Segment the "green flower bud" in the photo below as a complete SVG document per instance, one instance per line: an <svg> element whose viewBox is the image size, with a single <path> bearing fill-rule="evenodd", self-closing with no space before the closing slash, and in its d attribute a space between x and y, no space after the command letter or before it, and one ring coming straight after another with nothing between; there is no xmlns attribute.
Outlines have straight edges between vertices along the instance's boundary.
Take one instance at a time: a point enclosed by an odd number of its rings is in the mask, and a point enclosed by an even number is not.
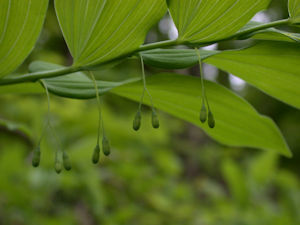
<svg viewBox="0 0 300 225"><path fill-rule="evenodd" d="M67 170L68 171L72 169L72 168L71 164L70 159L67 153L64 151L63 154L63 165L66 171Z"/></svg>
<svg viewBox="0 0 300 225"><path fill-rule="evenodd" d="M98 144L97 144L94 150L92 158L92 162L95 164L97 164L99 162L100 154L100 148Z"/></svg>
<svg viewBox="0 0 300 225"><path fill-rule="evenodd" d="M62 164L60 160L56 162L55 163L55 170L57 174L60 174L62 170Z"/></svg>
<svg viewBox="0 0 300 225"><path fill-rule="evenodd" d="M153 108L152 111L152 127L156 129L158 129L160 127L159 120L158 116L155 110Z"/></svg>
<svg viewBox="0 0 300 225"><path fill-rule="evenodd" d="M135 116L133 123L133 128L136 132L137 131L140 129L141 125L141 111L138 111Z"/></svg>
<svg viewBox="0 0 300 225"><path fill-rule="evenodd" d="M102 140L102 147L104 155L109 156L110 154L110 145L108 140L106 136L104 136Z"/></svg>
<svg viewBox="0 0 300 225"><path fill-rule="evenodd" d="M204 101L203 101L201 110L200 115L200 121L203 123L205 123L207 119L207 111Z"/></svg>
<svg viewBox="0 0 300 225"><path fill-rule="evenodd" d="M210 128L214 128L215 126L215 122L214 117L211 111L209 111L208 118L208 124Z"/></svg>
<svg viewBox="0 0 300 225"><path fill-rule="evenodd" d="M57 174L60 174L62 170L62 163L60 157L59 159L60 153L58 152L56 152L55 163L55 170Z"/></svg>
<svg viewBox="0 0 300 225"><path fill-rule="evenodd" d="M34 167L38 167L40 163L40 157L41 153L40 150L40 146L38 146L33 152L32 162L32 166Z"/></svg>

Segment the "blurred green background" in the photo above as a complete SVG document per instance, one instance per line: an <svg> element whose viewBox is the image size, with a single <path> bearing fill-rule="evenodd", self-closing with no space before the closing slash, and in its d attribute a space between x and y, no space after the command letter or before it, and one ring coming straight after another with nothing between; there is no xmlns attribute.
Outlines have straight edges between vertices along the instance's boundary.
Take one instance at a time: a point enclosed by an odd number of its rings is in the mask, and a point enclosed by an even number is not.
<svg viewBox="0 0 300 225"><path fill-rule="evenodd" d="M103 96L104 124L112 145L112 153L110 157L102 156L100 164L96 166L91 163L91 158L96 142L98 114L95 100L83 101L63 99L51 95L51 119L63 147L69 153L74 170L57 175L54 170L54 154L59 145L53 136L53 132L49 130L42 143L42 155L41 166L36 169L31 166L32 151L36 145L47 115L47 102L45 96L7 94L0 97L0 225L66 225L73 224L92 225L96 224L113 225L182 225L296 225L300 224L300 184L299 180L300 162L300 112L295 109L273 99L231 75L216 70L209 66L204 66L206 78L219 82L246 98L260 112L273 118L281 129L295 156L290 160L261 150L225 147L215 142L197 127L160 112L161 129L155 130L151 129L150 116L151 111L145 106L142 128L138 133L132 130L132 121L138 106L137 104L112 95ZM44 29L36 48L18 72L26 72L30 61L41 60L69 66L72 62L58 25L51 1ZM120 80L141 75L141 69L138 60L129 60L115 68L95 73L97 78L107 80ZM176 37L176 31L167 16L149 32L147 43ZM269 10L256 16L256 20L265 22L287 17L286 0L274 0ZM227 49L241 46L241 42L224 42L209 48ZM179 72L198 76L197 67ZM156 73L157 69L146 67L147 74Z"/></svg>

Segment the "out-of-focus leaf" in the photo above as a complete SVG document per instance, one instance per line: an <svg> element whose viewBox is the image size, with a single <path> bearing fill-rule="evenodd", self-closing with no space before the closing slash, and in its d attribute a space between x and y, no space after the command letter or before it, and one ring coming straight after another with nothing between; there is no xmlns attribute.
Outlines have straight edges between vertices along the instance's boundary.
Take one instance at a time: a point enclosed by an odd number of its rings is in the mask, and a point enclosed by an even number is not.
<svg viewBox="0 0 300 225"><path fill-rule="evenodd" d="M208 0L170 0L168 3L171 15L179 32L179 40L195 43L219 40L227 37L233 34L243 27L256 13L266 8L269 4L271 0L220 0L216 1Z"/></svg>
<svg viewBox="0 0 300 225"><path fill-rule="evenodd" d="M188 76L184 76L175 74L161 74L147 78L147 86L153 98L154 106L177 117L190 122L202 128L212 137L221 143L232 146L244 146L270 150L288 156L292 156L289 149L279 130L272 120L257 113L253 107L244 100L223 87L214 83L207 81L205 83L207 94L216 122L216 127L211 129L201 123L199 119L199 114L201 106L201 84L200 79ZM111 92L116 94L139 102L143 86L141 82L136 82L112 89ZM150 106L150 101L147 97L144 102Z"/></svg>
<svg viewBox="0 0 300 225"><path fill-rule="evenodd" d="M19 134L23 137L27 137L30 141L32 137L32 133L25 125L16 123L14 122L3 119L0 118L0 130L1 132L1 128L5 128L7 130L11 132L15 132Z"/></svg>
<svg viewBox="0 0 300 225"><path fill-rule="evenodd" d="M43 93L43 88L37 83L21 83L23 84L19 84L11 85L1 86L0 91L0 95L7 94L38 94Z"/></svg>
<svg viewBox="0 0 300 225"><path fill-rule="evenodd" d="M145 64L158 68L167 69L181 69L191 67L199 63L198 56L195 51L196 50L188 49L156 49L154 50L146 51L141 53ZM206 59L208 57L218 53L218 51L212 51L200 50L200 55L202 60Z"/></svg>
<svg viewBox="0 0 300 225"><path fill-rule="evenodd" d="M167 9L165 0L116 0L112 1L108 0L55 0L55 6L57 14L63 33L76 65L93 66L110 60L133 51L139 47L143 43L148 30L166 13Z"/></svg>
<svg viewBox="0 0 300 225"><path fill-rule="evenodd" d="M277 172L276 170L279 158L278 155L275 154L271 152L264 152L258 156L253 159L250 165L249 169L250 177L256 182L260 184L266 184L266 183L271 181L275 176Z"/></svg>
<svg viewBox="0 0 300 225"><path fill-rule="evenodd" d="M33 48L41 31L44 20L46 13L48 4L48 0L27 0L23 1L17 0L1 0L0 3L0 78L14 71L24 60L26 58Z"/></svg>
<svg viewBox="0 0 300 225"><path fill-rule="evenodd" d="M300 59L300 47L297 43L280 42L276 41L261 42L249 48L241 50L226 51L208 58L204 61L239 77L270 95L295 107L300 108L300 69L299 65Z"/></svg>
<svg viewBox="0 0 300 225"><path fill-rule="evenodd" d="M249 197L249 190L248 190L246 181L245 177L247 177L243 174L243 170L233 161L229 159L228 159L224 161L222 165L222 169L223 175L229 188L230 192L233 197L238 203L242 205L246 205L248 201Z"/></svg>
<svg viewBox="0 0 300 225"><path fill-rule="evenodd" d="M289 11L291 19L292 22L295 23L300 23L300 0L289 0Z"/></svg>

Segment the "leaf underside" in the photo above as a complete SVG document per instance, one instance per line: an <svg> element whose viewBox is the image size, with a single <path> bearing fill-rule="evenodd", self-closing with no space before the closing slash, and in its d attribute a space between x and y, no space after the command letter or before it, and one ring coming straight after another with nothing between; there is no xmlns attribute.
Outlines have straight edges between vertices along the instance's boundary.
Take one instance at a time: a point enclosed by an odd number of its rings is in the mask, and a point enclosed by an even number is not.
<svg viewBox="0 0 300 225"><path fill-rule="evenodd" d="M25 59L32 50L40 34L46 13L48 5L48 0L28 0L24 1L16 0L1 0L0 3L0 77L7 75L15 70Z"/></svg>
<svg viewBox="0 0 300 225"><path fill-rule="evenodd" d="M258 12L266 8L269 4L271 0L218 0L214 1L210 0L170 0L168 4L170 12L179 33L179 40L187 41L192 43L196 43L219 40L230 36L239 30Z"/></svg>
<svg viewBox="0 0 300 225"><path fill-rule="evenodd" d="M289 0L289 11L291 19L293 23L300 23L300 0Z"/></svg>
<svg viewBox="0 0 300 225"><path fill-rule="evenodd" d="M43 79L49 91L54 94L61 97L77 99L88 99L96 97L95 87L93 82L85 74L81 72L76 72L78 73L74 73L59 77L51 78L47 79ZM64 67L57 65L40 61L36 61L31 64L29 68L31 72L37 72L41 71L54 70ZM125 84L125 83L134 81L137 79L132 79L134 80L129 80L121 82L97 81L97 85L99 90L99 94L102 95L106 93L115 87ZM35 87L35 91L40 91L40 87Z"/></svg>
<svg viewBox="0 0 300 225"><path fill-rule="evenodd" d="M300 42L300 34L288 32L273 28L269 28L267 29L261 30L251 33L244 37L241 38L243 39L250 38L260 40L280 41L295 42ZM254 21L250 21L247 25L240 30L241 31L242 31L253 28L259 26L264 24L259 22Z"/></svg>
<svg viewBox="0 0 300 225"><path fill-rule="evenodd" d="M74 59L74 64L78 66L93 66L111 60L135 50L142 44L150 28L166 13L167 9L165 0L113 0L55 0L55 6L59 22L70 51Z"/></svg>
<svg viewBox="0 0 300 225"><path fill-rule="evenodd" d="M239 77L249 83L270 95L299 109L300 109L300 69L299 65L300 59L300 48L299 44L286 42L270 41L262 41L252 47L242 50L225 51L206 59L205 62L213 65L234 75Z"/></svg>

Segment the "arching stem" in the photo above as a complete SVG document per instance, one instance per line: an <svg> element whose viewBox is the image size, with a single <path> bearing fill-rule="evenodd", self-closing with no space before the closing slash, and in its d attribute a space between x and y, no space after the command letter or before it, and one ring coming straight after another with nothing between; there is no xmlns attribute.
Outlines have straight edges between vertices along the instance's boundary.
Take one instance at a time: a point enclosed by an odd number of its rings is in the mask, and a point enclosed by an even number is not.
<svg viewBox="0 0 300 225"><path fill-rule="evenodd" d="M96 92L96 96L98 108L99 117L98 122L98 130L97 145L99 145L100 140L101 126L102 128L103 136L105 135L104 126L102 117L102 113L101 100L98 87L97 82L94 75L90 70L89 73L89 74L94 84L94 87Z"/></svg>

